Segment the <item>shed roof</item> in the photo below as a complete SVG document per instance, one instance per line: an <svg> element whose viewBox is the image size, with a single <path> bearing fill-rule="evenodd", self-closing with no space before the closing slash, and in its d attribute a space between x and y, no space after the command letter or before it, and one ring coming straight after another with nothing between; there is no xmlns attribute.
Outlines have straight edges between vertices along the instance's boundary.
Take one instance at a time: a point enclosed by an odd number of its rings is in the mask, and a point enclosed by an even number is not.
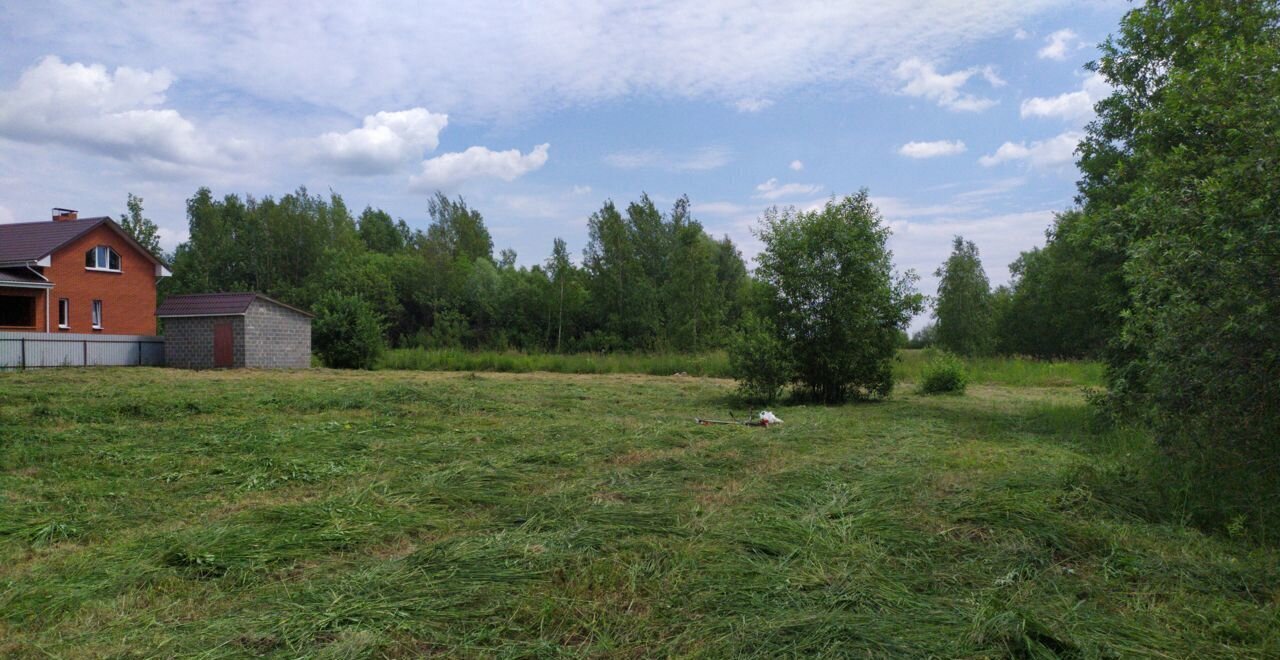
<svg viewBox="0 0 1280 660"><path fill-rule="evenodd" d="M156 317L161 318L215 316L229 316L244 315L254 300L261 300L299 313L309 317L314 316L303 310L283 303L258 293L206 293L168 296L156 311Z"/></svg>
<svg viewBox="0 0 1280 660"><path fill-rule="evenodd" d="M99 226L105 224L122 236L150 260L159 264L164 264L125 232L108 216L62 221L45 221L7 224L0 224L0 263L25 263L38 261Z"/></svg>

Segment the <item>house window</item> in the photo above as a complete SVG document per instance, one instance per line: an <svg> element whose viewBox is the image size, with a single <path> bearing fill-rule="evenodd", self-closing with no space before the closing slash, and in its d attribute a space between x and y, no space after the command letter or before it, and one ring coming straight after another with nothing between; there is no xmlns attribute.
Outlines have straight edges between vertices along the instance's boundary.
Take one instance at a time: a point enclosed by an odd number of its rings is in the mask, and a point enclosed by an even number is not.
<svg viewBox="0 0 1280 660"><path fill-rule="evenodd" d="M94 300L92 303L92 327L95 329L102 329L102 300Z"/></svg>
<svg viewBox="0 0 1280 660"><path fill-rule="evenodd" d="M60 298L58 304L58 327L64 329L69 328L69 300L65 298Z"/></svg>
<svg viewBox="0 0 1280 660"><path fill-rule="evenodd" d="M85 264L87 269L114 271L118 273L121 269L120 255L108 246L98 246L91 249L85 253Z"/></svg>
<svg viewBox="0 0 1280 660"><path fill-rule="evenodd" d="M6 296L0 295L0 326L11 327L34 327L35 323L36 305L35 307L36 298L27 296Z"/></svg>

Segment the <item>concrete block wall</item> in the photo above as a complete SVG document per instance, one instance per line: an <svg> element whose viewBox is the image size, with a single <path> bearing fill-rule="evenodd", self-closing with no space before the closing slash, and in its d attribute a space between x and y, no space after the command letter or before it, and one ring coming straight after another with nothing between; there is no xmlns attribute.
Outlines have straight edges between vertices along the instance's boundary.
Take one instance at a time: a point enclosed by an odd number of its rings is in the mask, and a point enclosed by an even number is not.
<svg viewBox="0 0 1280 660"><path fill-rule="evenodd" d="M311 318L293 310L258 299L251 303L244 318L245 322L244 349L246 366L257 368L309 368L311 363Z"/></svg>
<svg viewBox="0 0 1280 660"><path fill-rule="evenodd" d="M246 363L245 318L241 316L222 316L216 317L170 318L164 319L165 353L165 362L168 367L203 369L214 367L213 340L213 328L216 323L231 322L233 327L233 367L253 366Z"/></svg>

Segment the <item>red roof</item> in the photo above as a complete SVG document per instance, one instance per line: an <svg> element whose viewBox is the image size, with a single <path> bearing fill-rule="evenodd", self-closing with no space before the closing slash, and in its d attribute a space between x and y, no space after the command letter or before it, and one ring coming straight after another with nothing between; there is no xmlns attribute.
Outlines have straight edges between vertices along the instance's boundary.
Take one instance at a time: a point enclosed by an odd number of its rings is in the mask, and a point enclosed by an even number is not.
<svg viewBox="0 0 1280 660"><path fill-rule="evenodd" d="M261 294L253 293L208 293L200 294L173 295L165 299L156 310L156 317L231 316L245 314L253 300L260 300L295 311L309 317L313 316L305 311L280 302Z"/></svg>

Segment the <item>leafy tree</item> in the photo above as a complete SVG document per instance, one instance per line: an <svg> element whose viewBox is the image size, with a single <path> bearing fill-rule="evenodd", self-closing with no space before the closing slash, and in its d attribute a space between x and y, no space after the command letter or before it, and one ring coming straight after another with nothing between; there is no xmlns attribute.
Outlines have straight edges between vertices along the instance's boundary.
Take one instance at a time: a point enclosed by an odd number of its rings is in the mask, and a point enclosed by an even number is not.
<svg viewBox="0 0 1280 660"><path fill-rule="evenodd" d="M446 253L452 258L461 257L468 260L486 259L492 261L493 245L491 236L484 223L482 215L477 210L471 209L460 196L456 201L450 199L442 193L438 192L428 201L428 213L432 221L426 233L426 243L432 248Z"/></svg>
<svg viewBox="0 0 1280 660"><path fill-rule="evenodd" d="M935 324L927 324L912 335L908 343L908 348L917 349L928 348L934 346L937 342L937 328Z"/></svg>
<svg viewBox="0 0 1280 660"><path fill-rule="evenodd" d="M719 246L703 232L701 225L696 222L688 222L677 227L671 258L670 274L666 286L666 317L665 332L672 347L678 350L693 351L705 349L716 335L723 317L723 302L717 277Z"/></svg>
<svg viewBox="0 0 1280 660"><path fill-rule="evenodd" d="M962 355L980 355L990 353L994 346L994 324L990 286L980 261L977 246L957 235L953 243L953 253L935 273L940 279L934 313L938 344L949 351Z"/></svg>
<svg viewBox="0 0 1280 660"><path fill-rule="evenodd" d="M153 255L158 258L162 256L162 251L159 242L159 228L155 223L143 215L143 199L130 193L127 196L127 213L120 216L120 227L132 238Z"/></svg>
<svg viewBox="0 0 1280 660"><path fill-rule="evenodd" d="M550 307L554 309L554 336L548 328L548 339L547 346L558 352L563 350L566 327L572 337L575 332L586 296L586 292L581 282L582 273L571 261L565 241L559 237L553 240L552 255L547 259L546 268L551 286L549 292L554 298L554 302Z"/></svg>
<svg viewBox="0 0 1280 660"><path fill-rule="evenodd" d="M405 248L411 237L411 232L403 220L393 221L390 215L384 211L367 206L358 219L358 231L361 239L369 250L386 254L393 254Z"/></svg>
<svg viewBox="0 0 1280 660"><path fill-rule="evenodd" d="M1088 243L1082 227L1085 217L1077 209L1059 215L1048 232L1046 246L1023 252L1009 268L1012 276L1009 288L998 291L992 302L999 305L995 313L998 349L1003 352L1046 358L1080 358L1100 353L1108 338L1114 334L1119 316L1108 310L1108 301L1117 299L1121 291L1117 285L1118 266L1109 255L1101 254Z"/></svg>
<svg viewBox="0 0 1280 660"><path fill-rule="evenodd" d="M312 332L314 349L325 365L334 368L357 369L371 369L384 346L382 317L373 306L357 295L343 294L330 292L323 295L314 307L315 315L312 324Z"/></svg>
<svg viewBox="0 0 1280 660"><path fill-rule="evenodd" d="M638 292L643 286L644 273L631 240L628 224L611 200L588 220L589 239L583 255L583 264L587 277L593 318L600 329L620 339L625 337L634 344L644 342L648 322L637 319L650 311L637 308L648 295Z"/></svg>
<svg viewBox="0 0 1280 660"><path fill-rule="evenodd" d="M1280 536L1280 417L1280 260L1280 180L1274 175L1280 160L1280 9L1274 1L1198 0L1153 0L1127 13L1117 34L1102 45L1102 58L1093 65L1115 89L1097 108L1098 114L1080 147L1080 198L1092 245L1102 252L1122 255L1123 292L1110 303L1123 321L1107 352L1109 391L1118 411L1135 415L1150 425L1168 457L1195 480L1186 494L1202 521L1216 525L1238 517L1252 522L1262 535Z"/></svg>
<svg viewBox="0 0 1280 660"><path fill-rule="evenodd" d="M893 387L892 368L898 333L922 307L922 298L914 289L915 274L895 275L886 242L890 233L865 189L854 195L828 202L821 211L767 210L757 232L765 247L758 259L757 275L768 289L767 303L776 338L786 346L794 369L791 380L817 400L832 403L858 398L887 396Z"/></svg>

